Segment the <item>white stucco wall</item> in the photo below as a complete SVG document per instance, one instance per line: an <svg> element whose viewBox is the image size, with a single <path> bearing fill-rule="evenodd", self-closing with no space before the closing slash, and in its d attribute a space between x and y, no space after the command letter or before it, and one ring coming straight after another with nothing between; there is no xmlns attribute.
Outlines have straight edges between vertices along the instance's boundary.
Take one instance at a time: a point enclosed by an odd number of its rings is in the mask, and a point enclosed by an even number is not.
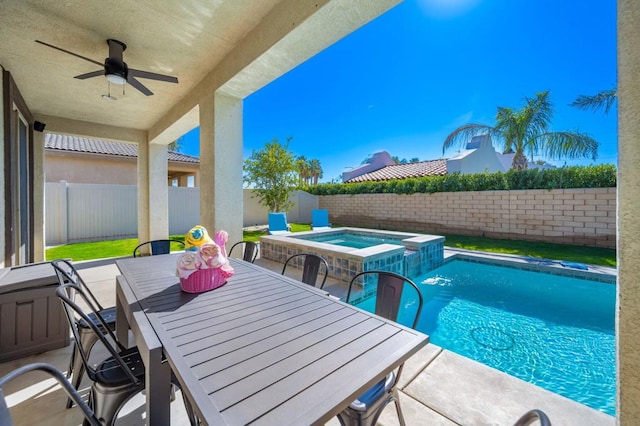
<svg viewBox="0 0 640 426"><path fill-rule="evenodd" d="M447 173L457 173L468 174L488 172L500 172L505 171L504 165L498 158L490 138L486 135L481 135L473 138L467 146L465 150L450 159L447 160ZM470 147L476 142L477 147Z"/></svg>

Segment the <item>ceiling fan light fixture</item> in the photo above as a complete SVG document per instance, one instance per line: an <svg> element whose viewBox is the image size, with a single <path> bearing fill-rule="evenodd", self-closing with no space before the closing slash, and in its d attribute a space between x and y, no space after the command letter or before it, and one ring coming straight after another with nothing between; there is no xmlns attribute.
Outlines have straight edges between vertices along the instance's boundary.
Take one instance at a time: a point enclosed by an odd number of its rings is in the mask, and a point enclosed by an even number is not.
<svg viewBox="0 0 640 426"><path fill-rule="evenodd" d="M126 78L120 75L116 74L106 74L106 77L109 82L113 84L122 85L126 84Z"/></svg>

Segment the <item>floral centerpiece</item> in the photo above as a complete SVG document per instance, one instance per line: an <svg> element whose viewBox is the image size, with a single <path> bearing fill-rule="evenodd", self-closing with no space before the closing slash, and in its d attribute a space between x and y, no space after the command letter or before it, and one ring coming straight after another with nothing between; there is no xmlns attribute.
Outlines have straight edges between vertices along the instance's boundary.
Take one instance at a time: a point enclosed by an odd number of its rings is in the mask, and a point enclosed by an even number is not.
<svg viewBox="0 0 640 426"><path fill-rule="evenodd" d="M228 278L235 274L227 258L226 245L228 238L228 232L221 230L217 232L212 240L205 228L199 225L192 228L185 236L185 253L180 256L177 262L176 274L180 279L182 291L193 293L203 292L217 288L225 284Z"/></svg>

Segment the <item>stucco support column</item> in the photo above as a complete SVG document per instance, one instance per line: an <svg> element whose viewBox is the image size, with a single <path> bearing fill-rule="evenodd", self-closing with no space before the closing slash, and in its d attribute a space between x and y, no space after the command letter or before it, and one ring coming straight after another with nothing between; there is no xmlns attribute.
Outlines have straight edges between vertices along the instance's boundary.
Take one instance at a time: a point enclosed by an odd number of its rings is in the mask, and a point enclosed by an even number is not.
<svg viewBox="0 0 640 426"><path fill-rule="evenodd" d="M33 219L34 223L33 238L33 258L34 262L45 261L45 221L44 217L45 195L44 164L44 132L33 131Z"/></svg>
<svg viewBox="0 0 640 426"><path fill-rule="evenodd" d="M242 240L243 213L242 164L242 99L217 94L209 96L201 101L199 105L200 123L200 171L199 175L200 191L200 217L201 223L211 233L217 230L223 229L229 233L229 243Z"/></svg>
<svg viewBox="0 0 640 426"><path fill-rule="evenodd" d="M167 145L159 144L149 144L149 185L150 191L149 196L150 240L169 238L169 226L168 187L167 183L168 169L168 150Z"/></svg>
<svg viewBox="0 0 640 426"><path fill-rule="evenodd" d="M640 3L636 0L618 0L618 83L617 87L618 103L618 201L618 239L617 246L618 268L618 286L616 334L617 348L617 424L640 424L640 278L640 221L639 217L640 211L640 170L637 166L640 162L640 43Z"/></svg>
<svg viewBox="0 0 640 426"><path fill-rule="evenodd" d="M138 145L138 238L140 242L158 239L166 239L169 233L168 206L168 192L167 177L168 173L167 152L167 145L142 143Z"/></svg>
<svg viewBox="0 0 640 426"><path fill-rule="evenodd" d="M145 142L138 144L137 169L137 184L138 238L139 243L151 240L150 239L149 196L150 189L149 182L149 144Z"/></svg>

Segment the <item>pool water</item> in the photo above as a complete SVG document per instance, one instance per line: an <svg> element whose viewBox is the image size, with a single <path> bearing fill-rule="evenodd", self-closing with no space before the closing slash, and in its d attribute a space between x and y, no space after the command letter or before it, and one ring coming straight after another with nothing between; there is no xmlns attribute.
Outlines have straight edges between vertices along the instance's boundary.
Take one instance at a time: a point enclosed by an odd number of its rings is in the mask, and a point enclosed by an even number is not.
<svg viewBox="0 0 640 426"><path fill-rule="evenodd" d="M459 260L454 260L424 275L412 278L423 294L424 305L417 329L429 335L432 343L609 414L615 415L615 284L611 284ZM403 310L398 321L409 326L417 308L416 298L407 291L403 295ZM373 312L375 301L371 298L359 306Z"/></svg>
<svg viewBox="0 0 640 426"><path fill-rule="evenodd" d="M403 244L401 239L369 236L345 233L330 235L319 237L314 236L312 241L360 249L371 247L384 243L398 245L402 246Z"/></svg>

